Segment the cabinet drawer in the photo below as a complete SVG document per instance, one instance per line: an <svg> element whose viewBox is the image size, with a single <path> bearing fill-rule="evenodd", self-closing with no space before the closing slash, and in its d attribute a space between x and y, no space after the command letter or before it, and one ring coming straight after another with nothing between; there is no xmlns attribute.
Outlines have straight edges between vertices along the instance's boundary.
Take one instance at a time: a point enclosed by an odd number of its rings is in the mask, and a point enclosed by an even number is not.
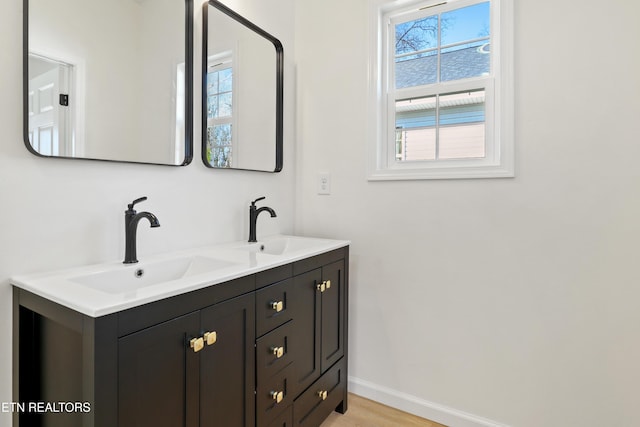
<svg viewBox="0 0 640 427"><path fill-rule="evenodd" d="M264 288L256 292L256 336L261 336L267 332L283 324L292 318L291 295L293 287L293 279L288 279Z"/></svg>
<svg viewBox="0 0 640 427"><path fill-rule="evenodd" d="M292 320L263 336L256 341L256 352L257 374L258 383L269 378L288 365L293 361L293 356L291 351L292 345L291 338L294 320Z"/></svg>
<svg viewBox="0 0 640 427"><path fill-rule="evenodd" d="M291 404L288 408L269 424L268 427L293 427L293 407Z"/></svg>
<svg viewBox="0 0 640 427"><path fill-rule="evenodd" d="M347 380L345 367L346 363L344 358L324 374L294 401L294 425L297 427L317 427L326 419L346 397L346 386Z"/></svg>
<svg viewBox="0 0 640 427"><path fill-rule="evenodd" d="M258 427L267 426L276 418L281 414L284 409L292 404L294 396L290 381L293 363L291 364L275 375L258 383L256 400Z"/></svg>

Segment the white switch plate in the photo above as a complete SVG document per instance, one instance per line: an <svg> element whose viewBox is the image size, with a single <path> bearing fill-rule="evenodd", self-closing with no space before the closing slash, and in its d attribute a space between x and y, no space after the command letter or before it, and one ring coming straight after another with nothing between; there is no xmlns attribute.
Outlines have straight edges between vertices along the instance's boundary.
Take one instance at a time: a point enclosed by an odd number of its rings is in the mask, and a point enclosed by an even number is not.
<svg viewBox="0 0 640 427"><path fill-rule="evenodd" d="M324 172L318 174L318 189L317 193L320 195L330 195L331 193L331 177L330 173Z"/></svg>

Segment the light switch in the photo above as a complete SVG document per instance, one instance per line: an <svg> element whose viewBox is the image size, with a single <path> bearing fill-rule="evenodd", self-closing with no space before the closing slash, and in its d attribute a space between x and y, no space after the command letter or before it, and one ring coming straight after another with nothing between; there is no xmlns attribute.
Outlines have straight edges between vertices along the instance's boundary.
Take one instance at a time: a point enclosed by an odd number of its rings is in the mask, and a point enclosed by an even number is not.
<svg viewBox="0 0 640 427"><path fill-rule="evenodd" d="M318 176L318 189L317 193L320 195L327 195L331 194L331 176L329 173L323 172L325 173L319 173Z"/></svg>

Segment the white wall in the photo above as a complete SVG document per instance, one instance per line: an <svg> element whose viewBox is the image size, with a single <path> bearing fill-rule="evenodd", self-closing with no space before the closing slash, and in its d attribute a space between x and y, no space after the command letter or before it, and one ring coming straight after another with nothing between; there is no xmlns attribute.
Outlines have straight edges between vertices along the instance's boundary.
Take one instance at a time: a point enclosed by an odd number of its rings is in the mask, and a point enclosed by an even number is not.
<svg viewBox="0 0 640 427"><path fill-rule="evenodd" d="M638 389L640 378L640 270L638 264L640 233L640 69L638 3L629 1L520 0L515 2L516 94L516 175L515 179L394 182L366 182L367 32L368 0L296 2L296 50L298 97L298 180L296 228L299 233L351 239L350 374L353 390L457 426L502 424L525 427L639 426ZM332 173L332 195L316 195L316 174L322 170Z"/></svg>
<svg viewBox="0 0 640 427"><path fill-rule="evenodd" d="M194 49L196 61L195 94L195 150L193 163L186 167L175 167L38 158L27 151L22 140L22 2L17 0L3 0L0 4L0 173L0 402L11 402L11 288L8 278L13 275L121 259L124 253L124 211L128 202L144 194L150 199L139 207L157 214L162 226L155 230L142 224L138 231L139 259L149 254L228 241L245 239L248 234L248 204L256 196L267 196L265 203L276 210L278 218L260 217L258 230L259 235L293 231L294 202L291 195L294 191L293 142L293 120L285 122L285 165L282 173L274 174L211 170L204 167L200 159L199 101L200 57L201 45L197 35ZM277 6L263 12L261 17L269 28L285 44L285 53L293 50L293 0L277 0ZM293 117L293 93L291 81L286 84L285 109L289 117ZM200 34L201 10L199 4L195 5L196 35ZM10 426L10 414L0 412L0 426ZM286 61L287 70L292 76L293 60L289 55Z"/></svg>

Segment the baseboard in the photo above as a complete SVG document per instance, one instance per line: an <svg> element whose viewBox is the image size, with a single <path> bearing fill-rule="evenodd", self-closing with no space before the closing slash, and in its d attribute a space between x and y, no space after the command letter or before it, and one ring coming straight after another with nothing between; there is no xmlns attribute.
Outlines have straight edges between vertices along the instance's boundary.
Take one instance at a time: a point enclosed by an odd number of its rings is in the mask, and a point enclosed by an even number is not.
<svg viewBox="0 0 640 427"><path fill-rule="evenodd" d="M348 382L349 391L360 396L379 402L383 404L445 425L451 427L509 427L506 425L481 417L428 401L418 398L412 395L395 390L353 377L349 377Z"/></svg>

